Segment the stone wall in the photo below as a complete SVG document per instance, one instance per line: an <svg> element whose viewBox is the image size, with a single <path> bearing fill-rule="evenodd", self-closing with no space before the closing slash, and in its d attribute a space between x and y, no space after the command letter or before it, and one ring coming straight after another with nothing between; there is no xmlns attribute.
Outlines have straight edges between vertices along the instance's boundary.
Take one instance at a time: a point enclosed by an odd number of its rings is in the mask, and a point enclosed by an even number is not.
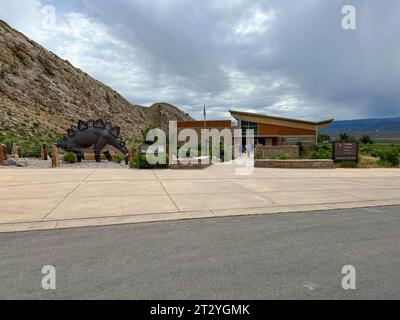
<svg viewBox="0 0 400 320"><path fill-rule="evenodd" d="M197 158L193 158L189 160L191 161L184 161L176 160L174 164L169 163L169 168L172 169L203 169L210 166L212 163L211 159L208 159L208 163L204 163L207 161L203 161L205 157L201 157Z"/></svg>
<svg viewBox="0 0 400 320"><path fill-rule="evenodd" d="M255 167L258 168L300 168L309 169L313 168L318 169L333 169L334 167L333 160L255 160Z"/></svg>
<svg viewBox="0 0 400 320"><path fill-rule="evenodd" d="M299 147L296 145L289 145L267 146L261 146L259 145L255 147L255 157L260 157L264 159L274 159L282 155L287 155L292 158L297 159L299 158Z"/></svg>
<svg viewBox="0 0 400 320"><path fill-rule="evenodd" d="M282 137L278 139L278 144L281 145L296 145L301 142L303 144L304 150L308 151L312 150L317 143L315 134L314 136L290 136Z"/></svg>

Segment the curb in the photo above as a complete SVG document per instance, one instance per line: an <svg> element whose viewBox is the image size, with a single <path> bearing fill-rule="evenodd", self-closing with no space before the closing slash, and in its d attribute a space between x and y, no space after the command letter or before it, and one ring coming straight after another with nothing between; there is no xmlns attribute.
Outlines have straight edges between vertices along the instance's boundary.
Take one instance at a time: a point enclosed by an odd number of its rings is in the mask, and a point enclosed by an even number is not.
<svg viewBox="0 0 400 320"><path fill-rule="evenodd" d="M364 208L369 207L392 206L400 205L400 199L394 199L392 200L377 200L353 202L341 203L319 204L268 207L260 208L227 209L215 210L194 211L150 214L138 215L114 216L79 219L71 219L47 221L40 221L24 222L0 224L0 233L7 233L32 231L55 230L76 228L105 226L147 223L156 222L214 218L276 214L291 213L296 213L322 211L330 211L342 209Z"/></svg>

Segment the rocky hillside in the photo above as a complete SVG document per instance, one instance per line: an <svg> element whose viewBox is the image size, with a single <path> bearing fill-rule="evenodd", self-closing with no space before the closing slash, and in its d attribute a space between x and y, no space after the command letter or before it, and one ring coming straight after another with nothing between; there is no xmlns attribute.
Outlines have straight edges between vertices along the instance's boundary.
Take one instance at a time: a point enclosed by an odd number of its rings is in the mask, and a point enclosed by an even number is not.
<svg viewBox="0 0 400 320"><path fill-rule="evenodd" d="M179 109L171 104L165 103L157 103L149 107L143 107L143 109L146 119L152 123L157 125L160 128L164 129L168 128L169 122L172 119L179 121L192 120L189 115L184 113Z"/></svg>
<svg viewBox="0 0 400 320"><path fill-rule="evenodd" d="M141 137L140 129L144 128L153 123L162 127L166 127L169 120L191 120L189 116L174 106L164 103L157 103L149 108L131 104L113 89L94 79L84 72L76 68L67 61L50 52L0 20L0 140L6 136L18 137L22 139L33 138L51 142L56 139L70 126L80 120L103 118L121 127L122 135L129 140L134 140Z"/></svg>

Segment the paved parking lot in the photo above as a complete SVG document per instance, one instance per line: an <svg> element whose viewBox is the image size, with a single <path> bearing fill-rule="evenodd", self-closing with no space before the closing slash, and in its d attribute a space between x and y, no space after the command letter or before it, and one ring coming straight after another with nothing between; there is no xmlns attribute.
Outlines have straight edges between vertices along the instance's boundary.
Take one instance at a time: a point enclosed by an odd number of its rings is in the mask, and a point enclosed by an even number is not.
<svg viewBox="0 0 400 320"><path fill-rule="evenodd" d="M86 169L0 170L0 232L132 223L223 216L310 211L400 204L400 169L334 169L330 170L306 169L273 169L255 168L251 175L237 175L234 166L226 164L212 166L203 170L143 170L121 169Z"/></svg>
<svg viewBox="0 0 400 320"><path fill-rule="evenodd" d="M0 299L219 299L400 299L400 205L375 208L366 208L238 217L226 217L218 219L200 219L138 224L0 234L1 249L0 254ZM56 290L42 290L42 269L44 265L52 265L56 270ZM341 269L346 265L353 265L356 271L356 290L343 290Z"/></svg>

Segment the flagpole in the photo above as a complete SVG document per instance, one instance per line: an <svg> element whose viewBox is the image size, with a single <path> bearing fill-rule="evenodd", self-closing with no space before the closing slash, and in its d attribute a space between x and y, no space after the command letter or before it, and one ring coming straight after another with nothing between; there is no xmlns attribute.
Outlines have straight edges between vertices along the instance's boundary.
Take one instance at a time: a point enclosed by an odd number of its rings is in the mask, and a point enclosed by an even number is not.
<svg viewBox="0 0 400 320"><path fill-rule="evenodd" d="M207 126L206 119L206 105L204 102L204 108L203 113L204 119L205 139L205 144L206 154L207 156L209 151L208 148L208 137L206 133Z"/></svg>

